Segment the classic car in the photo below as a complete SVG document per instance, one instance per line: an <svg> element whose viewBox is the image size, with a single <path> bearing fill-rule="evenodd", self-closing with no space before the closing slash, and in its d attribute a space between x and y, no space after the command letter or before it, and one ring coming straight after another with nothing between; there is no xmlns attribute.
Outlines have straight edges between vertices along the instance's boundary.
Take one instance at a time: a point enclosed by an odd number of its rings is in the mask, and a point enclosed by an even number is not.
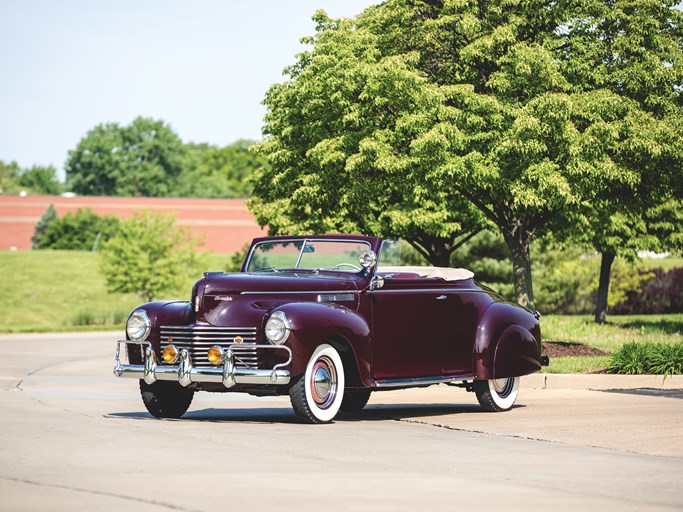
<svg viewBox="0 0 683 512"><path fill-rule="evenodd" d="M548 358L541 353L541 334L537 314L510 302L488 288L477 284L467 269L400 266L400 243L359 235L265 237L254 239L239 273L207 272L193 286L190 301L150 302L135 309L127 320L125 340L117 340L114 375L139 379L142 399L149 413L158 418L180 418L188 409L195 392L244 392L259 396L289 394L294 411L307 423L331 422L340 411L361 411L373 392L446 383L473 391L484 411L508 411L518 396L520 376L539 371Z"/></svg>

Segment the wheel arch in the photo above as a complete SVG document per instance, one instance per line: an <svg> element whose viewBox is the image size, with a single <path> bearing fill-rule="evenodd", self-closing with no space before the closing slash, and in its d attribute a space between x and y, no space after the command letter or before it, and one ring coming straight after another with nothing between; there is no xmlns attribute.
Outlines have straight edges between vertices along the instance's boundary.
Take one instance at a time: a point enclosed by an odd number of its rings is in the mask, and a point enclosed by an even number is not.
<svg viewBox="0 0 683 512"><path fill-rule="evenodd" d="M364 387L370 384L370 329L366 320L356 312L336 304L322 303L290 303L275 309L284 312L291 325L291 332L287 343L292 350L291 374L297 376L305 372L306 366L311 356L317 347L324 343L330 344L338 351L347 374L348 385L352 387Z"/></svg>

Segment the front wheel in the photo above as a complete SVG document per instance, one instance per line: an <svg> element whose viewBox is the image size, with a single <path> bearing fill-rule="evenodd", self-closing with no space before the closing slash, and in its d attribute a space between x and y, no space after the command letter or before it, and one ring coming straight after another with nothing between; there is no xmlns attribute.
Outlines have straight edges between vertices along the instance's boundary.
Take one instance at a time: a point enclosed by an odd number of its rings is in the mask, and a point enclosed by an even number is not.
<svg viewBox="0 0 683 512"><path fill-rule="evenodd" d="M158 381L152 384L147 384L144 380L140 380L140 390L143 402L146 408L150 414L157 418L180 418L188 409L192 401L194 393L192 390L182 386L178 382L162 381Z"/></svg>
<svg viewBox="0 0 683 512"><path fill-rule="evenodd" d="M511 409L515 402L518 395L520 377L514 377L510 378L485 380L474 380L474 390L481 406L485 411L494 412L503 412Z"/></svg>
<svg viewBox="0 0 683 512"><path fill-rule="evenodd" d="M332 421L338 412L344 397L345 382L343 365L340 356L335 348L327 344L322 344L315 350L308 363L304 374L290 389L290 398L295 413L308 423L324 423Z"/></svg>
<svg viewBox="0 0 683 512"><path fill-rule="evenodd" d="M341 404L341 410L345 412L356 412L362 410L367 403L371 395L371 391L367 389L361 389L359 390L347 390L345 391L343 400Z"/></svg>

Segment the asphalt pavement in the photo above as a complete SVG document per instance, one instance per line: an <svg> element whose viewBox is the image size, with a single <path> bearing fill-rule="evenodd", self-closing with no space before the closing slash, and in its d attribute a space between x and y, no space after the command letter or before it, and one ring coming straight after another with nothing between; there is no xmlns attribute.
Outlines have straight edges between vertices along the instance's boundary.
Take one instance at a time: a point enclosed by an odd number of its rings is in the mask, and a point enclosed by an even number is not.
<svg viewBox="0 0 683 512"><path fill-rule="evenodd" d="M240 394L197 394L189 411L182 420L156 420L145 412L134 380L116 379L112 374L115 332L73 334L0 336L0 496L0 510L272 510L425 510L473 507L483 510L573 510L578 509L683 510L683 391L676 390L678 380L608 382L587 385L582 378L536 376L524 380L516 408L506 413L483 413L473 394L444 384L427 388L374 393L366 409L357 414L342 414L330 425L300 424L285 397L258 398Z"/></svg>

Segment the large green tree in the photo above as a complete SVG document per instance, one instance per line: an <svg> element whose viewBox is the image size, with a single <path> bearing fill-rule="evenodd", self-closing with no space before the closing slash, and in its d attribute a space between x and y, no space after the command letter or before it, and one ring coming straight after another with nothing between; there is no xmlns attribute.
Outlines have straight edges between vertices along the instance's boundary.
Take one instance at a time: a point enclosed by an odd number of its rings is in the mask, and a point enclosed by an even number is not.
<svg viewBox="0 0 683 512"><path fill-rule="evenodd" d="M619 100L597 107L614 120L610 129L593 130L591 143L595 151L606 155L603 173L622 177L597 183L595 199L583 205L578 217L562 220L556 233L583 243L601 253L601 268L595 315L596 321L602 323L606 318L611 270L615 258L619 256L634 261L638 250L676 250L681 226L666 220L680 212L683 193L683 150L680 139L683 128L683 98L680 93L683 74L683 30L681 13L673 8L672 2L620 0L604 1L592 0L577 3L570 22L571 29L564 34L563 69L575 89L608 93Z"/></svg>
<svg viewBox="0 0 683 512"><path fill-rule="evenodd" d="M121 126L116 123L109 123L98 125L87 133L74 150L70 151L65 167L67 178L67 187L74 192L83 195L140 196L150 197L173 196L177 179L192 161L188 155L188 150L176 133L162 121L139 117L129 125Z"/></svg>
<svg viewBox="0 0 683 512"><path fill-rule="evenodd" d="M641 87L624 72L624 90L609 87L599 76L604 57L600 33L593 34L591 16L601 19L612 12L617 1L544 1L391 0L367 9L354 20L332 20L319 12L317 34L308 40L313 49L300 55L297 63L287 70L289 81L272 86L267 95L266 139L262 147L274 169L255 188L256 201L251 202L258 219L286 230L306 217L319 218L322 225L343 226L345 218L354 220L365 201L367 215L380 226L397 204L409 219L422 217L418 206L429 205L428 214L454 221L467 215L461 205L473 204L483 216L500 230L511 252L516 298L521 304L534 308L529 248L532 238L553 219L570 212L578 212L606 191L640 181L639 168L654 141L671 140L676 125L665 121L665 113L645 108L637 93L655 82L673 98L661 108L669 115L680 108L680 60L675 52L681 15L667 2L624 2L624 11L656 11L670 30L662 41L672 53L666 61L641 50L656 76Z"/></svg>
<svg viewBox="0 0 683 512"><path fill-rule="evenodd" d="M298 63L287 70L290 81L270 87L265 102L269 108L264 129L267 136L258 149L269 158L270 167L262 169L257 175L250 207L261 225L268 224L271 235L300 231L353 232L404 238L432 264L448 266L452 252L486 223L474 206L461 196L424 180L425 160L411 154L411 145L419 135L429 130L435 112L440 106L438 92L420 73L410 69L411 56L384 59L376 48L378 36L366 30L356 32L351 21L335 22L318 12L318 35L308 41L315 49L300 55Z"/></svg>

